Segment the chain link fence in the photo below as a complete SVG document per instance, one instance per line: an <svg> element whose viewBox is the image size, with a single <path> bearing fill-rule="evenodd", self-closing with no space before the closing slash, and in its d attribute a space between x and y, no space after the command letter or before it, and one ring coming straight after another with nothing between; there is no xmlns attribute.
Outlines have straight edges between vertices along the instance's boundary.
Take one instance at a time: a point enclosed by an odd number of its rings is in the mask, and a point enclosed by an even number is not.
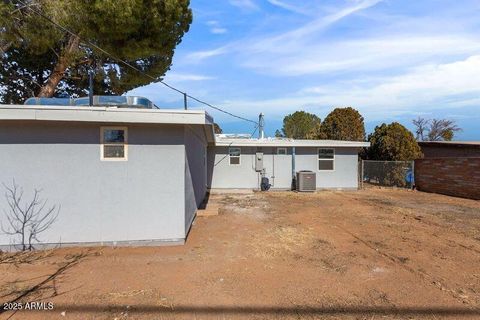
<svg viewBox="0 0 480 320"><path fill-rule="evenodd" d="M393 187L413 189L414 187L414 161L382 161L362 160L360 164L360 171L361 175L360 179L362 188L370 186L376 186Z"/></svg>

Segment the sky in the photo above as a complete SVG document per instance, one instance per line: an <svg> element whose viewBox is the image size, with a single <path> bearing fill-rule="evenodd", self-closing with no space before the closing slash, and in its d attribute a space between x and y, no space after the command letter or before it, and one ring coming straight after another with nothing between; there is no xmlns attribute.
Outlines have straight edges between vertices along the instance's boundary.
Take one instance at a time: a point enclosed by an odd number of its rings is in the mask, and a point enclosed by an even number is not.
<svg viewBox="0 0 480 320"><path fill-rule="evenodd" d="M413 130L411 122L416 117L453 119L463 130L457 135L456 140L480 140L480 0L262 0L190 0L194 18L190 29L176 50L171 68L164 77L166 82L212 104L249 119L257 120L260 112L265 114L267 136L272 136L276 129L281 129L284 116L299 110L315 113L322 119L336 107L353 106L364 116L367 132L372 132L376 125L397 121ZM162 108L183 108L183 97L159 84L151 84L128 93L145 96ZM252 133L254 125L191 102L188 107L205 109L212 115L226 133Z"/></svg>

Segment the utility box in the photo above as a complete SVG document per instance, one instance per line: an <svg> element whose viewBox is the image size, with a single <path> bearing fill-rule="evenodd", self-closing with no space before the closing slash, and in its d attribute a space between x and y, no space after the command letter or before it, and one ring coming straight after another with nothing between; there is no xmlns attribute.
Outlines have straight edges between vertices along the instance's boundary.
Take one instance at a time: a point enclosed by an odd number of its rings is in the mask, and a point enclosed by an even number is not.
<svg viewBox="0 0 480 320"><path fill-rule="evenodd" d="M263 162L263 156L264 156L263 152L257 152L255 158L255 171L259 172L263 171L264 167Z"/></svg>

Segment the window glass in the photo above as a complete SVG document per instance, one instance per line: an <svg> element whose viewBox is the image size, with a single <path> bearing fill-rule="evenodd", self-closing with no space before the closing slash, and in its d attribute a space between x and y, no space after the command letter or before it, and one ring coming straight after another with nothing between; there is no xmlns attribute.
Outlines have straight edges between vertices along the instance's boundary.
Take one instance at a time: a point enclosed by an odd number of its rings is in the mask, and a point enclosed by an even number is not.
<svg viewBox="0 0 480 320"><path fill-rule="evenodd" d="M320 171L333 171L335 165L334 161L335 157L335 153L334 149L319 149L318 152L318 163L319 161L318 167Z"/></svg>
<svg viewBox="0 0 480 320"><path fill-rule="evenodd" d="M125 132L124 130L114 129L105 129L104 132L104 143L116 143L125 142Z"/></svg>
<svg viewBox="0 0 480 320"><path fill-rule="evenodd" d="M319 160L319 170L334 170L334 161L332 160Z"/></svg>
<svg viewBox="0 0 480 320"><path fill-rule="evenodd" d="M124 158L125 156L125 146L123 145L105 145L104 148L104 158Z"/></svg>
<svg viewBox="0 0 480 320"><path fill-rule="evenodd" d="M241 148L229 148L229 160L231 165L239 165L240 163Z"/></svg>
<svg viewBox="0 0 480 320"><path fill-rule="evenodd" d="M101 160L127 160L127 146L128 140L126 127L101 127Z"/></svg>
<svg viewBox="0 0 480 320"><path fill-rule="evenodd" d="M280 155L287 155L287 148L278 148L277 150L277 154Z"/></svg>
<svg viewBox="0 0 480 320"><path fill-rule="evenodd" d="M240 148L230 148L229 151L230 156L232 157L236 157L240 156L241 152Z"/></svg>
<svg viewBox="0 0 480 320"><path fill-rule="evenodd" d="M319 155L319 159L334 159L334 150L332 149L319 149L318 153Z"/></svg>

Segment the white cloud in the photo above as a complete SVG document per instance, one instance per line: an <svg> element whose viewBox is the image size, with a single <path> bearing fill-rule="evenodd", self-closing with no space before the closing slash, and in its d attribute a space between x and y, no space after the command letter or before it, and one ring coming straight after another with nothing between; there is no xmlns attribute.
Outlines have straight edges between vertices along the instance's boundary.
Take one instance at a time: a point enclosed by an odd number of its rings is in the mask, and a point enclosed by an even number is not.
<svg viewBox="0 0 480 320"><path fill-rule="evenodd" d="M216 28L211 28L210 31L212 34L224 34L228 32L228 29L220 27L214 27Z"/></svg>
<svg viewBox="0 0 480 320"><path fill-rule="evenodd" d="M253 117L260 111L266 113L268 117L277 118L296 110L302 109L325 116L335 106L352 106L360 110L363 115L370 120L383 120L417 112L434 112L446 107L454 108L461 107L477 107L480 103L480 87L478 83L480 71L480 55L475 55L465 59L450 63L434 65L425 65L414 69L407 73L396 76L370 79L367 84L358 85L364 81L343 82L316 87L310 87L289 95L271 99L257 100L228 101L221 104L231 110L237 110L246 116Z"/></svg>
<svg viewBox="0 0 480 320"><path fill-rule="evenodd" d="M205 23L209 26L215 27L213 26L218 26L219 24L220 23L216 20L210 20Z"/></svg>
<svg viewBox="0 0 480 320"><path fill-rule="evenodd" d="M293 30L271 37L260 37L253 39L249 39L237 41L216 49L205 51L199 51L191 53L187 57L188 62L198 62L218 55L237 52L243 53L248 52L257 54L264 52L275 52L285 50L285 49L299 51L298 41L303 42L308 40L307 36L313 34L318 35L319 31L326 28L342 19L360 11L367 9L383 1L384 0L359 0L353 5L339 9L334 13L326 16L322 16L303 26ZM250 0L229 0L232 4L247 8L252 8L257 5ZM210 21L211 24L217 24L217 21Z"/></svg>
<svg viewBox="0 0 480 320"><path fill-rule="evenodd" d="M254 10L258 10L259 8L256 3L252 0L229 0L230 4L234 6L238 7L243 10L251 11Z"/></svg>
<svg viewBox="0 0 480 320"><path fill-rule="evenodd" d="M302 7L295 5L289 4L289 3L278 0L267 0L269 3L273 5L289 11L301 14L307 15L311 15L311 12Z"/></svg>
<svg viewBox="0 0 480 320"><path fill-rule="evenodd" d="M202 81L216 79L213 77L198 74L180 73L167 73L165 80L167 82L177 82L198 81Z"/></svg>
<svg viewBox="0 0 480 320"><path fill-rule="evenodd" d="M284 41L288 40L301 38L312 34L320 31L345 18L351 15L374 6L383 1L384 0L360 0L355 2L355 4L338 10L334 13L326 16L322 16L305 25L301 27L280 35L269 40L276 43L280 44Z"/></svg>
<svg viewBox="0 0 480 320"><path fill-rule="evenodd" d="M210 27L210 32L213 34L224 34L228 32L228 29L221 26L221 24L216 20L210 20L206 22L206 25Z"/></svg>
<svg viewBox="0 0 480 320"><path fill-rule="evenodd" d="M298 76L308 74L322 74L334 72L378 71L420 63L433 58L472 54L480 51L480 41L476 38L464 35L422 36L400 35L387 37L377 37L336 42L326 41L322 44L314 44L302 46L299 44L294 46L300 50L289 50L293 45L289 45L282 51L272 47L276 51L268 54L248 53L243 60L243 65L263 73L287 76Z"/></svg>
<svg viewBox="0 0 480 320"><path fill-rule="evenodd" d="M332 0L303 2L292 0L265 0L288 11L318 6L318 10L311 10L312 15L301 16L278 10L262 13L262 17L245 17L230 24L236 28L231 38L243 33L244 37L217 47L205 43L205 50L183 54L175 64L183 66L188 63L202 63L197 65L188 65L188 71L201 73L205 70L215 70L225 82L189 83L188 89L191 93L237 114L255 119L260 111L265 112L268 118L281 119L285 114L300 109L317 113L323 118L334 106L352 106L358 108L368 121L390 121L396 118L410 118L417 114L442 114L443 110L474 115L474 110L480 106L480 37L477 20L464 12L453 12L444 7L442 12L431 11L426 3L418 6L413 13L399 3L379 0ZM216 20L206 21L209 30L224 27ZM236 120L218 113L213 114L227 122ZM261 2L247 1L250 9L257 8ZM224 37L209 37L217 43ZM202 88L209 89L207 95L202 95ZM235 1L243 3L244 9L249 7L244 1ZM227 16L220 21L230 21ZM419 12L424 5L426 12ZM286 8L284 4L295 7Z"/></svg>
<svg viewBox="0 0 480 320"><path fill-rule="evenodd" d="M229 46L227 45L228 46L220 47L215 49L202 51L198 51L187 54L184 62L187 63L198 63L208 58L209 58L225 54L225 53L229 52Z"/></svg>

